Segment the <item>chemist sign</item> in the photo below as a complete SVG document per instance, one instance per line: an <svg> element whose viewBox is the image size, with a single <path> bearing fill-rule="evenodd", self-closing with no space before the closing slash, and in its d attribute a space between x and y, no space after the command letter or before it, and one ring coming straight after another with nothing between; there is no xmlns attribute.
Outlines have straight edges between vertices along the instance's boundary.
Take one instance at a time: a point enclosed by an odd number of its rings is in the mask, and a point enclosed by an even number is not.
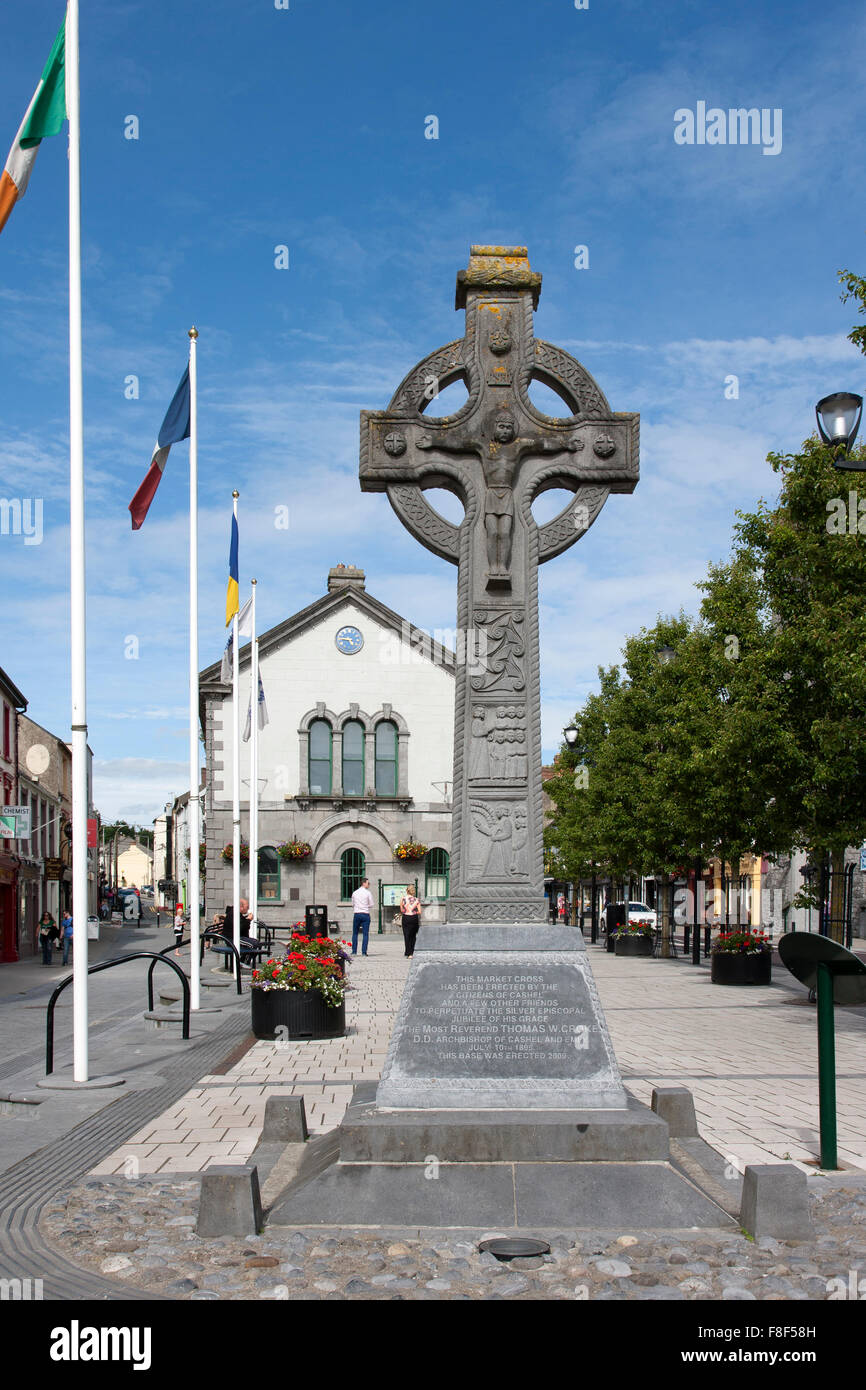
<svg viewBox="0 0 866 1390"><path fill-rule="evenodd" d="M31 838L31 814L29 806L3 805L0 809L0 834L1 838L24 839Z"/></svg>

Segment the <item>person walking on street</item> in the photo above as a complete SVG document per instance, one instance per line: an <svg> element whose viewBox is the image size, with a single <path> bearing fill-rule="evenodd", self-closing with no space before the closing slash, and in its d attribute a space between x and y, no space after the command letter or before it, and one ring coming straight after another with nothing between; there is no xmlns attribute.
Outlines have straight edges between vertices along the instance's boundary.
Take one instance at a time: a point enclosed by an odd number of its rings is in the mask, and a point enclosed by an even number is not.
<svg viewBox="0 0 866 1390"><path fill-rule="evenodd" d="M63 951L62 960L63 965L67 966L69 962L69 955L73 945L73 919L71 914L67 908L62 919L62 947Z"/></svg>
<svg viewBox="0 0 866 1390"><path fill-rule="evenodd" d="M175 947L175 956L179 956L179 949L183 935L184 927L184 912L182 903L177 903L174 921Z"/></svg>
<svg viewBox="0 0 866 1390"><path fill-rule="evenodd" d="M352 895L353 915L352 940L352 955L357 955L358 936L360 931L362 937L362 953L365 958L368 954L368 944L373 898L369 885L369 879L364 878L359 886Z"/></svg>
<svg viewBox="0 0 866 1390"><path fill-rule="evenodd" d="M53 947L60 935L53 916L46 910L40 919L38 936L42 951L43 965L48 966L52 965Z"/></svg>
<svg viewBox="0 0 866 1390"><path fill-rule="evenodd" d="M408 958L413 956L421 918L421 905L419 900L415 895L414 885L408 885L400 904L400 908L405 947L405 956Z"/></svg>

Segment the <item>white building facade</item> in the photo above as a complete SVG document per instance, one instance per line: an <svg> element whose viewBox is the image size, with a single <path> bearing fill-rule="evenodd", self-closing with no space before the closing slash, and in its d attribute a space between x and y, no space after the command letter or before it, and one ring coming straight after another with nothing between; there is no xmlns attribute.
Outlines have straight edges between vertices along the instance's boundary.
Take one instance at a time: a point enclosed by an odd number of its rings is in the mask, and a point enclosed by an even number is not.
<svg viewBox="0 0 866 1390"><path fill-rule="evenodd" d="M375 897L383 902L382 926L394 922L396 888L417 881L426 921L443 921L448 889L451 826L455 653L366 593L364 571L340 565L329 572L326 595L259 638L259 663L270 723L259 733L259 920L281 926L302 919L306 905L324 905L344 934L352 927L351 893L366 876ZM223 910L232 897L232 864L223 851L232 843L232 698L216 664L201 674L201 710L207 757L205 895L207 916ZM241 835L249 843L249 743L241 743ZM250 643L240 649L240 725L243 733L250 693ZM427 847L424 856L405 860L394 855L395 844L411 842ZM289 841L310 846L305 858L289 858ZM241 895L249 895L249 866L242 853Z"/></svg>

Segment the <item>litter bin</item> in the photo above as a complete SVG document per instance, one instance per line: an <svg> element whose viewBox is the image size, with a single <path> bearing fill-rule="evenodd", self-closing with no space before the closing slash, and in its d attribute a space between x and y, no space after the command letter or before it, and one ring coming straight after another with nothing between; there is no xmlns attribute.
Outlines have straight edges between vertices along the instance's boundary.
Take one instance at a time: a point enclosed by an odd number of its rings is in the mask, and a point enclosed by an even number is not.
<svg viewBox="0 0 866 1390"><path fill-rule="evenodd" d="M328 937L328 924L327 905L305 905L305 926L307 935L311 936Z"/></svg>
<svg viewBox="0 0 866 1390"><path fill-rule="evenodd" d="M610 903L605 906L604 913L606 940L606 947L609 952L615 951L616 942L612 935L618 928L626 925L627 904L623 903Z"/></svg>

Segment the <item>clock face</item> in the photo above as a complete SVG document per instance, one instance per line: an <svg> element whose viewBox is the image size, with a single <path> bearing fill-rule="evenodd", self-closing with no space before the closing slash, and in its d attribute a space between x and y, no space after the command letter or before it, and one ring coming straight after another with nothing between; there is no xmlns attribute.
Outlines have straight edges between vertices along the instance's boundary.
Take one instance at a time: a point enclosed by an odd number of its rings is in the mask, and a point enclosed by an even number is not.
<svg viewBox="0 0 866 1390"><path fill-rule="evenodd" d="M356 627L347 626L340 629L336 634L335 641L337 647L342 653L351 655L360 651L364 643L363 635Z"/></svg>

